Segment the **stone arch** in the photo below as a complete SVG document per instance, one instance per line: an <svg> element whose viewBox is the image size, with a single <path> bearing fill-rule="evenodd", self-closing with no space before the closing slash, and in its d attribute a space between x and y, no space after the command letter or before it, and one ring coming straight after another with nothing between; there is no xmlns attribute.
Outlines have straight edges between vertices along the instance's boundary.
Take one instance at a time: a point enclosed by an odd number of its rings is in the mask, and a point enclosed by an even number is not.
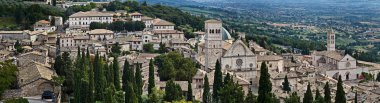
<svg viewBox="0 0 380 103"><path fill-rule="evenodd" d="M41 94L45 91L52 91L53 93L54 87L51 82L44 82L40 84L39 84L37 88L38 90L36 91L40 92L36 94Z"/></svg>

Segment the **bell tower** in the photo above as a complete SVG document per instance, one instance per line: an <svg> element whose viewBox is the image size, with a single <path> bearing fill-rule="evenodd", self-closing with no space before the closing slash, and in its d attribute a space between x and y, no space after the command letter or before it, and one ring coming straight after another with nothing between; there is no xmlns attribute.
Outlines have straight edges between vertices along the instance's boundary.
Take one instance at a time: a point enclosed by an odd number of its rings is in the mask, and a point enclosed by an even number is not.
<svg viewBox="0 0 380 103"><path fill-rule="evenodd" d="M222 22L217 20L209 20L205 21L205 34L206 32L205 39L205 70L214 69L216 62L222 55L222 42L223 44L222 35Z"/></svg>
<svg viewBox="0 0 380 103"><path fill-rule="evenodd" d="M335 51L335 34L333 30L331 29L330 28L327 32L327 51Z"/></svg>

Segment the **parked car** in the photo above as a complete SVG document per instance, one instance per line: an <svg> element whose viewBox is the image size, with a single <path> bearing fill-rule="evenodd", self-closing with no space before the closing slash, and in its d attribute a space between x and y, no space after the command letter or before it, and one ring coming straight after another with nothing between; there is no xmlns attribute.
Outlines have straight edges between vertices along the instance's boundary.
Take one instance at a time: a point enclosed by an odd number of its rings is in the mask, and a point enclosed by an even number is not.
<svg viewBox="0 0 380 103"><path fill-rule="evenodd" d="M54 102L55 100L55 96L53 92L49 91L44 91L41 97L42 101L43 100Z"/></svg>

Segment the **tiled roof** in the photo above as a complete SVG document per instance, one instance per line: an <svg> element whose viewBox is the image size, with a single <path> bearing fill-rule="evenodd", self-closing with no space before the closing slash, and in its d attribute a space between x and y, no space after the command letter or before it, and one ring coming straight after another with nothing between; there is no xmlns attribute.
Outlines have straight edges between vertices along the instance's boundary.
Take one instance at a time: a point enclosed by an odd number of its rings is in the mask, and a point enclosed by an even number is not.
<svg viewBox="0 0 380 103"><path fill-rule="evenodd" d="M221 21L212 19L210 20L205 21L205 23L223 23Z"/></svg>
<svg viewBox="0 0 380 103"><path fill-rule="evenodd" d="M175 30L153 30L153 33L156 34L183 34L183 32Z"/></svg>
<svg viewBox="0 0 380 103"><path fill-rule="evenodd" d="M50 22L45 20L41 20L39 21L38 22L38 23L45 24L50 24Z"/></svg>
<svg viewBox="0 0 380 103"><path fill-rule="evenodd" d="M109 13L105 13L94 11L89 11L87 12L78 12L69 16L70 17L113 17L113 14Z"/></svg>
<svg viewBox="0 0 380 103"><path fill-rule="evenodd" d="M20 68L24 68L19 71L19 77L22 81L20 83L21 86L23 86L35 81L39 79L43 79L50 80L53 78L51 77L56 75L55 72L42 64L35 62L31 62L33 63L29 63L27 66L23 67Z"/></svg>
<svg viewBox="0 0 380 103"><path fill-rule="evenodd" d="M89 34L102 34L115 33L113 31L105 29L95 29L90 31L89 30Z"/></svg>
<svg viewBox="0 0 380 103"><path fill-rule="evenodd" d="M153 18L147 16L143 16L141 19L144 21L145 20L153 20Z"/></svg>
<svg viewBox="0 0 380 103"><path fill-rule="evenodd" d="M175 26L175 24L167 21L166 20L158 19L154 19L153 21L153 25L158 26Z"/></svg>
<svg viewBox="0 0 380 103"><path fill-rule="evenodd" d="M132 16L141 16L142 14L138 12L134 12L134 13L129 14Z"/></svg>
<svg viewBox="0 0 380 103"><path fill-rule="evenodd" d="M257 56L257 61L273 61L282 60L283 58L283 57L276 55L266 55L262 56Z"/></svg>

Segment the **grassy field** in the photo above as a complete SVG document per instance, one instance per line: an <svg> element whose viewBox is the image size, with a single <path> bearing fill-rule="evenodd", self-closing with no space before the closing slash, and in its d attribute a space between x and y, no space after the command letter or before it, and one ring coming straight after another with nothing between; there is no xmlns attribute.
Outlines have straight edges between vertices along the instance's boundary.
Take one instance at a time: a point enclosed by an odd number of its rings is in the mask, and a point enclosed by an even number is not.
<svg viewBox="0 0 380 103"><path fill-rule="evenodd" d="M18 27L16 23L15 22L14 18L6 17L0 17L0 30L12 30L17 28Z"/></svg>

